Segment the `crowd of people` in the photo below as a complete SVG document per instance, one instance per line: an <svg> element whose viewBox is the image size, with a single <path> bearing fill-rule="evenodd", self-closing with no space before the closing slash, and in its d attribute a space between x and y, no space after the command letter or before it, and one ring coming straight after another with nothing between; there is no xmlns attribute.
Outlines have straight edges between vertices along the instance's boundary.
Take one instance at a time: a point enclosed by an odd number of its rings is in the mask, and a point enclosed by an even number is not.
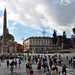
<svg viewBox="0 0 75 75"><path fill-rule="evenodd" d="M59 56L58 60L56 55L55 55L51 57L52 56L47 56L49 57L45 56L44 57L39 55L37 56L29 56L28 59L28 63L27 64L31 62L32 63L36 62L37 66L37 70L41 70L42 67L43 69L43 71L46 72L46 75L58 75L59 74L60 75L60 71L58 71L58 67L60 63L61 65L62 60L61 56ZM66 69L68 67L64 67L66 71ZM64 72L63 70L62 75ZM28 71L27 74L28 75ZM65 71L65 73L66 73L66 72Z"/></svg>
<svg viewBox="0 0 75 75"><path fill-rule="evenodd" d="M22 57L24 58L19 58L18 61L15 57L15 59L13 59L10 63L8 58L7 60L7 67L11 66L10 67L10 70L14 71L13 70L14 65L16 68L18 66L20 69L22 61L25 61L26 65L25 64L26 68L26 74L29 75L37 75L33 73L35 73L33 70L33 66L31 66L35 64L38 66L36 67L38 71L39 71L43 70L46 74L47 75L60 75L60 71L59 67L61 64L62 68L62 75L66 75L66 71L67 73L66 68L68 68L68 66L64 64L62 64L63 60L60 54L58 57L57 55L49 56L51 55L46 56L40 55L30 55L26 56L26 55ZM75 66L75 62L72 58L70 59L69 60L67 56L66 59L67 61L68 59L69 65L71 65L72 67L72 64L74 69ZM2 63L2 58L1 61Z"/></svg>

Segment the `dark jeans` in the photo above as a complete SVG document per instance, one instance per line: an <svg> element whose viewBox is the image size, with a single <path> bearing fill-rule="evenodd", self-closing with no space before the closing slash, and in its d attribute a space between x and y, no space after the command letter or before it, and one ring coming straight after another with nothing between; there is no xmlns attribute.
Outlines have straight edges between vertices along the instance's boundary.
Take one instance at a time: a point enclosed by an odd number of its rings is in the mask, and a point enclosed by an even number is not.
<svg viewBox="0 0 75 75"><path fill-rule="evenodd" d="M75 68L75 64L73 64L73 68Z"/></svg>
<svg viewBox="0 0 75 75"><path fill-rule="evenodd" d="M66 75L66 71L65 71L61 73L63 74L61 75Z"/></svg>
<svg viewBox="0 0 75 75"><path fill-rule="evenodd" d="M44 67L44 73L46 71L46 67Z"/></svg>
<svg viewBox="0 0 75 75"><path fill-rule="evenodd" d="M60 71L59 70L58 75L60 75Z"/></svg>

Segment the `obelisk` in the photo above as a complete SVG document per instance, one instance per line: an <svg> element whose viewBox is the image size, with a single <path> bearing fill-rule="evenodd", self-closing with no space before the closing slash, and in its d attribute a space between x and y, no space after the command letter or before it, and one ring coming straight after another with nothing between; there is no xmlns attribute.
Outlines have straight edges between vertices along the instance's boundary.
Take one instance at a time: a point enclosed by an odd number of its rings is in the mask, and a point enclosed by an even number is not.
<svg viewBox="0 0 75 75"><path fill-rule="evenodd" d="M4 15L3 28L3 50L2 50L4 55L6 55L8 53L8 49L7 40L7 19L6 8L4 10Z"/></svg>

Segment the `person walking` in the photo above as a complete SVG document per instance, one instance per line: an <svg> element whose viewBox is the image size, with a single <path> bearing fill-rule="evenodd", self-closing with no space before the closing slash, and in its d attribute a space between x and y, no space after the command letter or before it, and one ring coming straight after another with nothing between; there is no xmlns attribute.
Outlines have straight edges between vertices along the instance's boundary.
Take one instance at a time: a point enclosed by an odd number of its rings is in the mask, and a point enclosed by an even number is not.
<svg viewBox="0 0 75 75"><path fill-rule="evenodd" d="M1 60L0 62L0 67L1 65Z"/></svg>
<svg viewBox="0 0 75 75"><path fill-rule="evenodd" d="M32 68L32 63L29 63L29 70L33 69Z"/></svg>
<svg viewBox="0 0 75 75"><path fill-rule="evenodd" d="M33 72L33 70L31 70L30 73L30 75L35 75Z"/></svg>
<svg viewBox="0 0 75 75"><path fill-rule="evenodd" d="M29 74L29 72L30 66L28 62L26 65L26 71L27 75Z"/></svg>
<svg viewBox="0 0 75 75"><path fill-rule="evenodd" d="M14 66L13 62L12 60L10 64L10 68L11 74L14 68L13 66Z"/></svg>
<svg viewBox="0 0 75 75"><path fill-rule="evenodd" d="M9 67L9 60L7 58L7 67Z"/></svg>
<svg viewBox="0 0 75 75"><path fill-rule="evenodd" d="M25 56L25 63L26 61L26 54Z"/></svg>
<svg viewBox="0 0 75 75"><path fill-rule="evenodd" d="M51 75L51 71L50 71L48 66L47 65L47 70L46 75Z"/></svg>
<svg viewBox="0 0 75 75"><path fill-rule="evenodd" d="M38 61L37 55L35 58L36 65Z"/></svg>
<svg viewBox="0 0 75 75"><path fill-rule="evenodd" d="M31 58L32 57L28 56L28 62L30 63Z"/></svg>
<svg viewBox="0 0 75 75"><path fill-rule="evenodd" d="M50 60L49 63L50 68L52 68L52 64L53 64L52 60Z"/></svg>
<svg viewBox="0 0 75 75"><path fill-rule="evenodd" d="M65 75L66 75L66 68L69 68L64 64L62 68L62 75L65 73Z"/></svg>
<svg viewBox="0 0 75 75"><path fill-rule="evenodd" d="M42 67L43 65L44 71L45 73L46 70L46 65L44 60Z"/></svg>
<svg viewBox="0 0 75 75"><path fill-rule="evenodd" d="M18 65L19 63L19 67L20 69L21 60L19 59Z"/></svg>
<svg viewBox="0 0 75 75"><path fill-rule="evenodd" d="M16 68L17 66L17 60L15 58L15 62L14 63Z"/></svg>
<svg viewBox="0 0 75 75"><path fill-rule="evenodd" d="M37 69L40 70L41 68L41 64L42 64L40 60L38 63L38 65Z"/></svg>
<svg viewBox="0 0 75 75"><path fill-rule="evenodd" d="M58 75L57 71L56 70L54 66L51 70L51 75Z"/></svg>
<svg viewBox="0 0 75 75"><path fill-rule="evenodd" d="M75 59L73 59L73 68L75 68Z"/></svg>

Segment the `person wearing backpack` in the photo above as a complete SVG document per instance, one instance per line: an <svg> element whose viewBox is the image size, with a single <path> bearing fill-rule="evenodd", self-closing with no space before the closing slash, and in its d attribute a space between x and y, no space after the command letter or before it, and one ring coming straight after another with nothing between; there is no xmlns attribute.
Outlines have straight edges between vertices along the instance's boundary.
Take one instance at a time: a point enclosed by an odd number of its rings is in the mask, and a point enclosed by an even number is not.
<svg viewBox="0 0 75 75"><path fill-rule="evenodd" d="M18 65L19 63L19 67L20 69L21 60L19 58L19 62Z"/></svg>

